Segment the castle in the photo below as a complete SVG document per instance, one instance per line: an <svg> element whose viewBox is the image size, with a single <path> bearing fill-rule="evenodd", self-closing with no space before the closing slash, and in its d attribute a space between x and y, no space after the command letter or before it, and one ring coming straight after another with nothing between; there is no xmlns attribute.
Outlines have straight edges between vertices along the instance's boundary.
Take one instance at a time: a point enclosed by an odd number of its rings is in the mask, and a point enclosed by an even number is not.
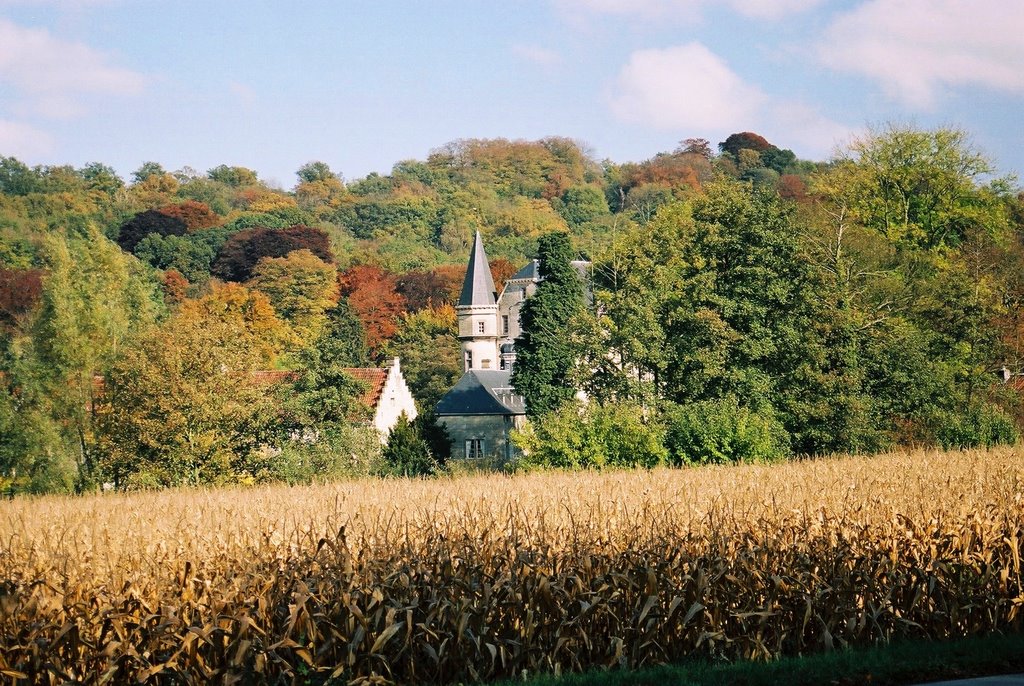
<svg viewBox="0 0 1024 686"><path fill-rule="evenodd" d="M439 402L436 409L439 422L445 426L452 441L451 458L456 459L486 459L500 463L515 458L515 449L509 440L509 432L525 422L525 399L516 393L511 384L512 366L515 360L514 341L519 332L519 311L524 300L535 291L538 276L536 262L531 262L508 281L500 294L496 291L481 237L478 231L473 244L465 278L457 305L458 333L462 350L464 374L456 384Z"/></svg>
<svg viewBox="0 0 1024 686"><path fill-rule="evenodd" d="M506 281L500 295L495 287L480 234L476 232L462 289L456 308L459 338L462 350L464 374L436 406L438 421L445 425L452 443L451 458L457 459L485 460L498 464L505 463L518 455L509 438L510 431L523 425L525 421L526 399L515 391L511 383L512 369L515 363L515 341L521 332L519 315L523 304L535 291L540 280L539 263L534 259ZM579 261L572 264L582 272L589 266L588 262Z"/></svg>

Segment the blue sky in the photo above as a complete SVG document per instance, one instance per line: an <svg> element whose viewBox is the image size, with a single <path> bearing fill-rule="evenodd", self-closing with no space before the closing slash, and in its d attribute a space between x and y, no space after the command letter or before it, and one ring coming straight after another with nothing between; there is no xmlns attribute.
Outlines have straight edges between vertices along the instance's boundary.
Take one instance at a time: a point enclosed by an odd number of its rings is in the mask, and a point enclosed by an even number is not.
<svg viewBox="0 0 1024 686"><path fill-rule="evenodd" d="M732 132L752 130L807 159L827 159L836 146L870 126L890 122L963 127L1004 173L1024 173L1024 0L657 0L389 1L0 0L0 153L33 164L109 163L126 177L146 160L204 171L219 164L247 166L286 189L295 185L295 170L310 160L323 160L349 180L389 169L396 160L425 157L430 150L456 138L568 136L586 143L595 156L620 162L643 160L692 136L719 142Z"/></svg>

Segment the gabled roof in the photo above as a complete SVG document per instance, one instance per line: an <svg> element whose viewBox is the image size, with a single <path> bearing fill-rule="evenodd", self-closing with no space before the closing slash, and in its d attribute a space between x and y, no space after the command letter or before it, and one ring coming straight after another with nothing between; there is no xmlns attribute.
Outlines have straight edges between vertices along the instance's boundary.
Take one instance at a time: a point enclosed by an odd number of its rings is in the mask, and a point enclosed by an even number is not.
<svg viewBox="0 0 1024 686"><path fill-rule="evenodd" d="M485 305L496 305L495 289L487 258L479 231L475 236L464 282L458 303L459 306Z"/></svg>
<svg viewBox="0 0 1024 686"><path fill-rule="evenodd" d="M385 368L345 368L343 371L366 385L366 389L360 399L362 403L375 410L380 400L385 385L387 380L389 370Z"/></svg>
<svg viewBox="0 0 1024 686"><path fill-rule="evenodd" d="M436 407L437 414L441 416L462 415L520 415L525 413L524 399L514 391L511 385L511 372L491 370L472 370L465 373L451 390L443 396Z"/></svg>

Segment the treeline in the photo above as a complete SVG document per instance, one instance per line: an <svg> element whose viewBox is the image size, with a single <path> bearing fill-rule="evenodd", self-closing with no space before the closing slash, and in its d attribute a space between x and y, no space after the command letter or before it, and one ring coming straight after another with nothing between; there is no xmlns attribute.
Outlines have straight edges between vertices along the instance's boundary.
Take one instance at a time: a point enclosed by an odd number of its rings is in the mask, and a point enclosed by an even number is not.
<svg viewBox="0 0 1024 686"><path fill-rule="evenodd" d="M455 141L422 160L400 161L389 174L347 181L321 161L304 164L291 191L269 187L250 169L220 165L204 174L145 163L126 181L103 164L30 168L13 158L0 158L0 398L0 487L33 491L283 479L387 469L359 422L361 387L342 370L398 357L426 418L401 438L430 465L443 458L443 442L430 432L429 409L462 371L453 310L473 234L482 231L498 284L538 253L541 236L568 235L571 255L592 259L599 317L577 315L565 321L567 373L596 400L589 407L534 402L533 455L558 441L559 421L592 432L629 416L655 435L657 447L681 461L884 448L899 443L979 444L1010 439L1020 418L1019 396L992 382L1001 366L1018 369L1023 201L958 132L891 129L871 134L829 163L810 163L750 132L734 134L717 146L696 138L642 163L600 162L570 139ZM401 464L403 450L384 454Z"/></svg>
<svg viewBox="0 0 1024 686"><path fill-rule="evenodd" d="M559 327L570 333L556 343L528 341L513 381L539 399L528 407L534 421L517 437L529 463L570 467L710 463L832 453L882 451L899 445L986 446L1016 441L1024 414L1020 376L1024 263L1023 198L958 131L888 128L855 141L847 153L811 175L803 200L787 202L777 188L720 178L691 198L661 207L651 220L621 232L597 255L592 278L598 312L587 309L572 279L524 306L523 319L540 317L539 331ZM556 391L554 379L571 378L591 396L585 405ZM565 247L554 241L543 245L542 257L565 265Z"/></svg>

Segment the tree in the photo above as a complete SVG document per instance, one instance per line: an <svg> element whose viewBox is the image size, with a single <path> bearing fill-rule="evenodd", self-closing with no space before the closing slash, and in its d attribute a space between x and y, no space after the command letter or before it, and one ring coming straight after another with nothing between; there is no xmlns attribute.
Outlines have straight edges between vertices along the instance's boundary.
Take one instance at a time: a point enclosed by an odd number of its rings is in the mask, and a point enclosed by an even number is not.
<svg viewBox="0 0 1024 686"><path fill-rule="evenodd" d="M181 219L156 210L146 210L135 215L121 226L117 236L117 242L125 251L134 253L136 247L143 239L151 234L163 237L170 236L183 236L189 231L185 222Z"/></svg>
<svg viewBox="0 0 1024 686"><path fill-rule="evenodd" d="M184 222L189 233L221 225L222 219L204 203L191 200L186 200L183 202L164 206L157 209L158 212L167 216L177 218Z"/></svg>
<svg viewBox="0 0 1024 686"><path fill-rule="evenodd" d="M789 166L796 161L796 154L791 150L778 148L773 145L761 152L760 159L763 166L773 170L779 174L783 174Z"/></svg>
<svg viewBox="0 0 1024 686"><path fill-rule="evenodd" d="M136 244L133 251L136 256L156 269L165 270L172 269L178 271L192 283L203 283L209 279L211 261L214 257L214 247L207 242L192 235L169 235L163 236L157 233L150 233Z"/></svg>
<svg viewBox="0 0 1024 686"><path fill-rule="evenodd" d="M234 283L214 284L209 292L197 300L187 300L180 305L178 312L198 322L215 317L227 322L237 330L246 332L251 340L247 343L263 368L272 368L279 355L294 345L294 337L287 325L277 316L268 298L261 292Z"/></svg>
<svg viewBox="0 0 1024 686"><path fill-rule="evenodd" d="M701 138L688 138L681 141L674 154L691 154L698 155L706 159L710 159L712 155L711 143L707 139Z"/></svg>
<svg viewBox="0 0 1024 686"><path fill-rule="evenodd" d="M727 137L725 141L719 143L718 146L721 153L730 155L737 159L740 151L745 149L755 151L759 154L773 146L763 137L753 132L742 132L740 133L734 133Z"/></svg>
<svg viewBox="0 0 1024 686"><path fill-rule="evenodd" d="M973 147L966 133L946 127L924 132L907 126L890 125L881 130L873 130L852 142L848 150L834 163L835 173L844 175L844 185L837 190L843 195L832 200L845 202L858 221L880 232L898 245L931 249L958 246L972 228L980 227L989 232L998 231L1005 223L1004 207L998 197L999 182L980 185L994 170L990 161Z"/></svg>
<svg viewBox="0 0 1024 686"><path fill-rule="evenodd" d="M81 168L78 172L81 177L85 180L90 189L109 195L112 195L124 188L124 182L112 167L98 162L92 162Z"/></svg>
<svg viewBox="0 0 1024 686"><path fill-rule="evenodd" d="M14 331L36 307L41 300L42 292L43 271L38 269L10 269L0 268L0 332L5 330Z"/></svg>
<svg viewBox="0 0 1024 686"><path fill-rule="evenodd" d="M103 456L99 472L118 488L229 483L258 478L269 468L261 447L275 444L278 416L272 392L252 374L264 366L260 328L242 317L225 317L208 303L181 306L177 312L128 351L107 376L107 408L102 421Z"/></svg>
<svg viewBox="0 0 1024 686"><path fill-rule="evenodd" d="M415 390L418 407L422 413L431 410L445 393L456 383L463 371L462 356L458 338L455 309L450 305L443 305L438 307L422 309L414 313L404 313L399 321L395 335L385 343L381 355L384 359L400 357L402 361L403 373L410 387Z"/></svg>
<svg viewBox="0 0 1024 686"><path fill-rule="evenodd" d="M339 176L330 169L329 165L321 161L311 161L301 166L296 173L300 181L305 183L328 182L341 180Z"/></svg>
<svg viewBox="0 0 1024 686"><path fill-rule="evenodd" d="M667 432L665 442L671 463L675 465L706 464L719 464L737 462L763 462L779 460L790 455L789 435L770 407L758 412L742 405L733 396L670 408L666 415Z"/></svg>
<svg viewBox="0 0 1024 686"><path fill-rule="evenodd" d="M358 317L353 311L347 299L341 297L335 306L325 312L326 324L315 344L322 358L339 367L361 367L367 364L368 356L365 331Z"/></svg>
<svg viewBox="0 0 1024 686"><path fill-rule="evenodd" d="M662 443L663 428L641 407L633 403L616 401L604 403L593 402L586 405L571 400L512 434L512 440L525 454L520 464L529 467L549 467L577 469L590 469L608 467L653 467L665 462L667 453Z"/></svg>
<svg viewBox="0 0 1024 686"><path fill-rule="evenodd" d="M165 302L170 308L179 305L186 300L189 284L188 280L179 272L175 269L168 269L164 273L161 285Z"/></svg>
<svg viewBox="0 0 1024 686"><path fill-rule="evenodd" d="M207 171L207 177L211 180L222 183L233 188L238 188L248 186L256 185L260 182L255 171L244 167L236 166L230 166L222 164Z"/></svg>
<svg viewBox="0 0 1024 686"><path fill-rule="evenodd" d="M405 300L397 289L397 279L395 275L378 267L367 265L356 265L339 274L339 282L341 294L347 297L351 309L359 318L366 333L367 345L372 353L378 352L386 340L392 337L397 330L398 318L405 308Z"/></svg>
<svg viewBox="0 0 1024 686"><path fill-rule="evenodd" d="M23 163L13 157L6 157L0 156L0 192L7 195L16 196L24 196L36 191L40 184L39 175Z"/></svg>
<svg viewBox="0 0 1024 686"><path fill-rule="evenodd" d="M256 265L248 285L266 295L279 316L289 323L299 340L308 341L315 339L326 324L325 312L338 301L337 271L334 266L325 262L306 249L292 251L281 258L263 257Z"/></svg>
<svg viewBox="0 0 1024 686"><path fill-rule="evenodd" d="M326 263L333 263L334 259L327 234L319 229L301 225L297 225L282 229L273 229L258 227L241 231L231 235L221 248L212 267L212 274L226 280L240 282L248 281L252 276L252 271L260 260L265 257L276 258L283 257L292 251L305 249Z"/></svg>
<svg viewBox="0 0 1024 686"><path fill-rule="evenodd" d="M588 185L581 187L570 187L564 192L556 205L554 198L551 203L571 227L576 227L602 216L609 214L608 204L602 191L597 187Z"/></svg>
<svg viewBox="0 0 1024 686"><path fill-rule="evenodd" d="M382 474L408 477L433 475L440 467L431 452L428 442L421 436L415 424L409 421L407 416L403 413L391 431L382 454L383 464Z"/></svg>
<svg viewBox="0 0 1024 686"><path fill-rule="evenodd" d="M53 233L44 240L41 256L47 271L38 315L32 320L31 337L11 366L15 381L29 392L25 412L47 418L58 426L50 434L61 437L62 445L48 447L55 459L70 460L77 468L80 486L95 484L97 452L96 435L96 414L101 403L96 377L105 374L135 337L153 323L160 311L157 287L137 260L127 255L92 228L85 236L65 236Z"/></svg>
<svg viewBox="0 0 1024 686"><path fill-rule="evenodd" d="M152 177L156 177L165 175L166 171L158 162L148 161L142 164L139 169L135 170L132 174L132 180L133 184L140 184L146 181Z"/></svg>
<svg viewBox="0 0 1024 686"><path fill-rule="evenodd" d="M523 332L516 345L517 359L513 369L512 384L527 400L527 415L536 418L554 410L575 396L575 389L565 382L575 368L580 352L579 347L570 337L570 325L584 310L583 285L578 274L572 265L573 254L568 235L563 233L552 233L541 237L539 243L539 270L541 280L534 295L525 301L520 314Z"/></svg>

